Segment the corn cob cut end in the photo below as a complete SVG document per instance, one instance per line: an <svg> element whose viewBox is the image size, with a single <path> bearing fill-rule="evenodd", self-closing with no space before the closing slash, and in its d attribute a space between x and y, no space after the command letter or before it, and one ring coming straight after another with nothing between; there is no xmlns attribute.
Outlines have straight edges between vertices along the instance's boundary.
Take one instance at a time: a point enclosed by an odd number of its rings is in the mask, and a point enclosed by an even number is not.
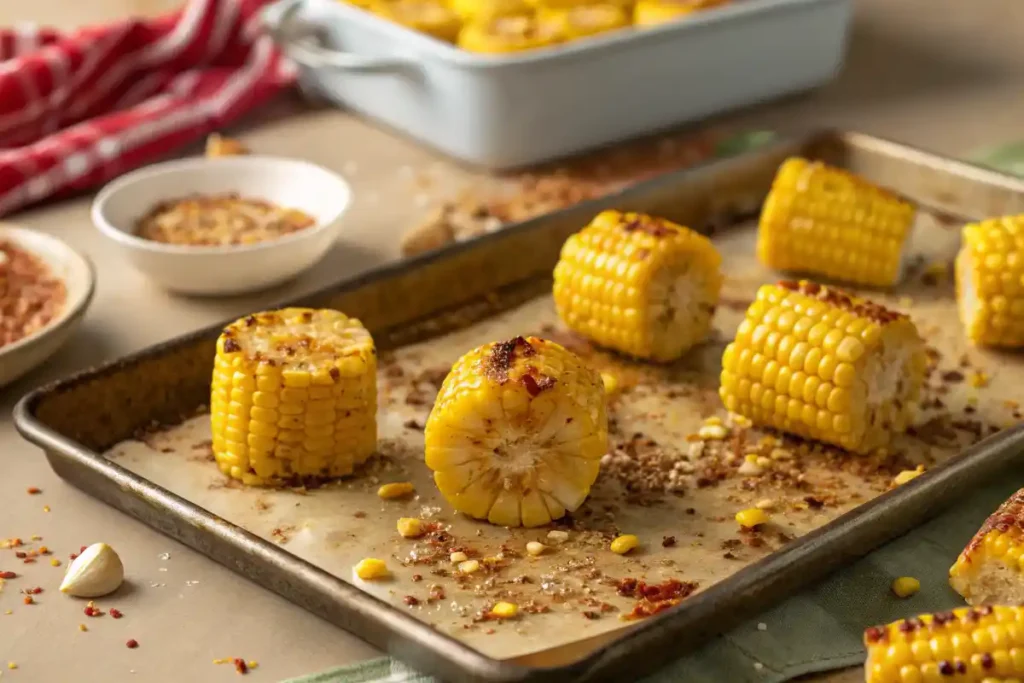
<svg viewBox="0 0 1024 683"><path fill-rule="evenodd" d="M249 485L282 485L351 474L354 467L366 461L376 448L376 355L372 338L360 322L337 311L291 308L248 315L226 327L218 340L211 389L211 424L214 456L222 472Z"/></svg>
<svg viewBox="0 0 1024 683"><path fill-rule="evenodd" d="M664 362L676 360L707 337L722 284L721 257L709 239L693 231L665 220L641 214L606 211L595 217L589 225L566 241L554 273L554 299L561 319L571 329L601 345L638 358Z"/></svg>
<svg viewBox="0 0 1024 683"><path fill-rule="evenodd" d="M1011 348L1024 347L1024 214L992 219L964 226L962 244L955 263L956 290L959 314L967 336L972 343L979 345Z"/></svg>
<svg viewBox="0 0 1024 683"><path fill-rule="evenodd" d="M914 223L915 207L897 196L846 171L802 158L791 158L780 166L761 213L756 251L761 262L768 267L783 271L820 275L835 281L887 288L897 283L902 276L906 246Z"/></svg>
<svg viewBox="0 0 1024 683"><path fill-rule="evenodd" d="M1024 489L1020 489L1001 505L984 523L959 556L950 570L950 585L971 605L994 604L1024 604Z"/></svg>
<svg viewBox="0 0 1024 683"><path fill-rule="evenodd" d="M863 642L866 648L865 679L867 683L888 683L958 681L984 683L1004 683L1022 680L1024 671L1024 607L997 607L959 608L949 612L924 615L866 629Z"/></svg>
<svg viewBox="0 0 1024 683"><path fill-rule="evenodd" d="M425 458L440 491L458 512L502 526L542 526L581 506L598 474L600 459L607 451L607 422L603 384L599 374L557 343L533 337L519 337L505 342L487 344L468 353L455 363L441 388L425 428Z"/></svg>
<svg viewBox="0 0 1024 683"><path fill-rule="evenodd" d="M887 445L893 434L904 432L911 424L927 366L924 343L909 317L839 290L806 281L782 283L762 286L723 356L720 393L725 408L756 423L807 438L837 445L852 452L867 453Z"/></svg>

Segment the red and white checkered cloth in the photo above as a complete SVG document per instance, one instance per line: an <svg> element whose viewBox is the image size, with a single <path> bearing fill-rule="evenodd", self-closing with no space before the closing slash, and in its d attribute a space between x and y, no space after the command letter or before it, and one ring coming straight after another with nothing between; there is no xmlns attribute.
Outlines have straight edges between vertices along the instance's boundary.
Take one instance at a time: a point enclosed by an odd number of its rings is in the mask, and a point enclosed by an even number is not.
<svg viewBox="0 0 1024 683"><path fill-rule="evenodd" d="M190 0L182 11L152 20L125 20L66 33L26 26L0 31L0 216L43 199L80 192L167 153L229 123L263 103L294 81L295 67L278 52L270 36L262 32L259 13L268 0Z"/></svg>

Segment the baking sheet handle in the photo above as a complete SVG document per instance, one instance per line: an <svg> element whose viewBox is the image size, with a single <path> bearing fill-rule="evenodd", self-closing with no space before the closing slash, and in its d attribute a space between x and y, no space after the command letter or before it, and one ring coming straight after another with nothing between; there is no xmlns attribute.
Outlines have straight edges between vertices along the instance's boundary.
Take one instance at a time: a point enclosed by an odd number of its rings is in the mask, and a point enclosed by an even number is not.
<svg viewBox="0 0 1024 683"><path fill-rule="evenodd" d="M311 69L329 68L358 73L371 73L380 72L393 73L416 68L414 62L395 56L386 57L362 55L324 48L309 31L302 31L299 20L300 11L307 0L286 0L269 7L264 15L264 23L276 42L287 56L304 67Z"/></svg>

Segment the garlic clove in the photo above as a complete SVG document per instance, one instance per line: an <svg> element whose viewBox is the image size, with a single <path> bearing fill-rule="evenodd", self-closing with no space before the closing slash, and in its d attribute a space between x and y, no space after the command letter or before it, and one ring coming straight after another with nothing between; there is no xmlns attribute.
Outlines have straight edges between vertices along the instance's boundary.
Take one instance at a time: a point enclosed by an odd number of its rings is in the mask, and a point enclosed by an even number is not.
<svg viewBox="0 0 1024 683"><path fill-rule="evenodd" d="M104 543L97 543L88 547L71 563L60 587L61 592L75 597L88 598L97 598L111 594L119 588L124 579L124 568L121 560L113 548Z"/></svg>

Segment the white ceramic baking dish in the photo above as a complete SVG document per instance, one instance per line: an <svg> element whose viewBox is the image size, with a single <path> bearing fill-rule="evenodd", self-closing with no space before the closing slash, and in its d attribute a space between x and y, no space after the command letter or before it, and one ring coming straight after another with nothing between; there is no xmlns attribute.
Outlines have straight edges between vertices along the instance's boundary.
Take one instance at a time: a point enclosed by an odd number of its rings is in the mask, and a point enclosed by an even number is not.
<svg viewBox="0 0 1024 683"><path fill-rule="evenodd" d="M825 84L838 72L844 58L853 0L744 0L698 13L688 19L658 27L617 31L555 47L499 56L474 54L383 20L339 0L283 0L267 9L266 23L290 57L299 64L303 87L470 164L501 170L530 165L707 117L714 114Z"/></svg>

